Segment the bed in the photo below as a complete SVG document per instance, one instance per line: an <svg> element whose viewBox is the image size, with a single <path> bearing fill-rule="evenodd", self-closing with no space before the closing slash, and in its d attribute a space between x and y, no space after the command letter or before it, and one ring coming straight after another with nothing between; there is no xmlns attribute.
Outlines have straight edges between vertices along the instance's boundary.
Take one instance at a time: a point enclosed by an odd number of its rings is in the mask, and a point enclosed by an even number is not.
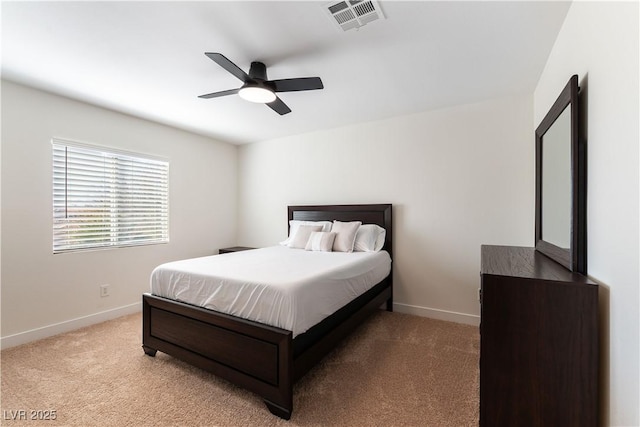
<svg viewBox="0 0 640 427"><path fill-rule="evenodd" d="M293 408L293 384L305 374L346 336L381 306L386 306L387 311L392 311L393 275L390 271L386 277L321 321L298 330L275 326L166 297L147 293L143 294L143 348L146 355L153 356L160 351L199 367L261 396L270 412L284 419L290 419ZM314 221L360 221L364 224L375 224L385 229L383 249L392 259L392 206L388 204L354 205L288 206L288 225L291 220ZM241 257L219 256L238 261ZM222 262L225 258L217 258L215 262Z"/></svg>

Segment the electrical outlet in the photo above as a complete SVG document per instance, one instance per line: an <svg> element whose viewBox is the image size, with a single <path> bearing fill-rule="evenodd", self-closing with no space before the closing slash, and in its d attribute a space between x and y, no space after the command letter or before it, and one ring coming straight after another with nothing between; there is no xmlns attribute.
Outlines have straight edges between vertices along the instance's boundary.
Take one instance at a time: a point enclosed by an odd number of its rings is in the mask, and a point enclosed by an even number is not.
<svg viewBox="0 0 640 427"><path fill-rule="evenodd" d="M106 297L110 295L110 291L108 283L100 286L100 296L102 297Z"/></svg>

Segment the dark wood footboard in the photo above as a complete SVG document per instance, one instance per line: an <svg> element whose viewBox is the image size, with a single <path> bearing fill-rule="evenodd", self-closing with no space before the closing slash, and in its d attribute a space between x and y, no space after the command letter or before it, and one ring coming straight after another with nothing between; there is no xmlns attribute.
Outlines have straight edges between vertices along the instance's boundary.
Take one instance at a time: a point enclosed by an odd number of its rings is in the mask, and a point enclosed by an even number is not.
<svg viewBox="0 0 640 427"><path fill-rule="evenodd" d="M293 359L291 331L285 330L219 313L144 293L143 298L143 347L146 354L153 356L157 350L185 361L192 365L203 369L260 395L273 413L288 420L292 410Z"/></svg>
<svg viewBox="0 0 640 427"><path fill-rule="evenodd" d="M301 378L340 342L368 317L391 299L390 279L388 278L318 325L318 335L313 329L293 340L292 332L198 307L147 294L143 294L143 349L147 355L152 356L161 351L228 380L261 396L271 413L288 420L293 410L293 383Z"/></svg>

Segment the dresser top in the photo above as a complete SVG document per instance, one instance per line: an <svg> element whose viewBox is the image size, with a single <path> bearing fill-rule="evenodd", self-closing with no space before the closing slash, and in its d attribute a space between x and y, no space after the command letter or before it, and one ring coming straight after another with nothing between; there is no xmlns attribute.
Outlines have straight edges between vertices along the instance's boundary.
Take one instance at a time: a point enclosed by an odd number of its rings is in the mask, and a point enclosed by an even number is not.
<svg viewBox="0 0 640 427"><path fill-rule="evenodd" d="M531 247L501 246L481 245L481 274L537 279L589 284L596 284L585 276L580 274L571 272L559 264L537 251Z"/></svg>

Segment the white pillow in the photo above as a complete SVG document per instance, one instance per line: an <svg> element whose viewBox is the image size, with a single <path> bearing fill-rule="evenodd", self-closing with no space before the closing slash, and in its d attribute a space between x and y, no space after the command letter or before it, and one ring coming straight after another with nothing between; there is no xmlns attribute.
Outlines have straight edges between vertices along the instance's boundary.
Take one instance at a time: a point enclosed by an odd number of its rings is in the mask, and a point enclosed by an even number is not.
<svg viewBox="0 0 640 427"><path fill-rule="evenodd" d="M295 235L299 226L302 225L322 225L322 231L327 232L331 230L332 225L332 221L310 221L294 220L290 220L289 223L290 226L289 237L285 240L278 244L285 246L289 246L292 239Z"/></svg>
<svg viewBox="0 0 640 427"><path fill-rule="evenodd" d="M386 233L385 229L375 224L362 224L359 228L356 234L354 246L354 251L369 252L376 252L381 250L384 245Z"/></svg>
<svg viewBox="0 0 640 427"><path fill-rule="evenodd" d="M306 246L310 236L314 232L318 232L322 230L322 225L300 225L298 228L289 245L289 247L293 248L304 249Z"/></svg>
<svg viewBox="0 0 640 427"><path fill-rule="evenodd" d="M333 246L333 251L342 252L353 252L353 249L356 235L358 228L363 224L359 221L343 222L335 220L331 231L336 233L336 235Z"/></svg>
<svg viewBox="0 0 640 427"><path fill-rule="evenodd" d="M316 251L331 252L336 234L335 232L312 232L310 236L306 245L305 250L310 251Z"/></svg>

